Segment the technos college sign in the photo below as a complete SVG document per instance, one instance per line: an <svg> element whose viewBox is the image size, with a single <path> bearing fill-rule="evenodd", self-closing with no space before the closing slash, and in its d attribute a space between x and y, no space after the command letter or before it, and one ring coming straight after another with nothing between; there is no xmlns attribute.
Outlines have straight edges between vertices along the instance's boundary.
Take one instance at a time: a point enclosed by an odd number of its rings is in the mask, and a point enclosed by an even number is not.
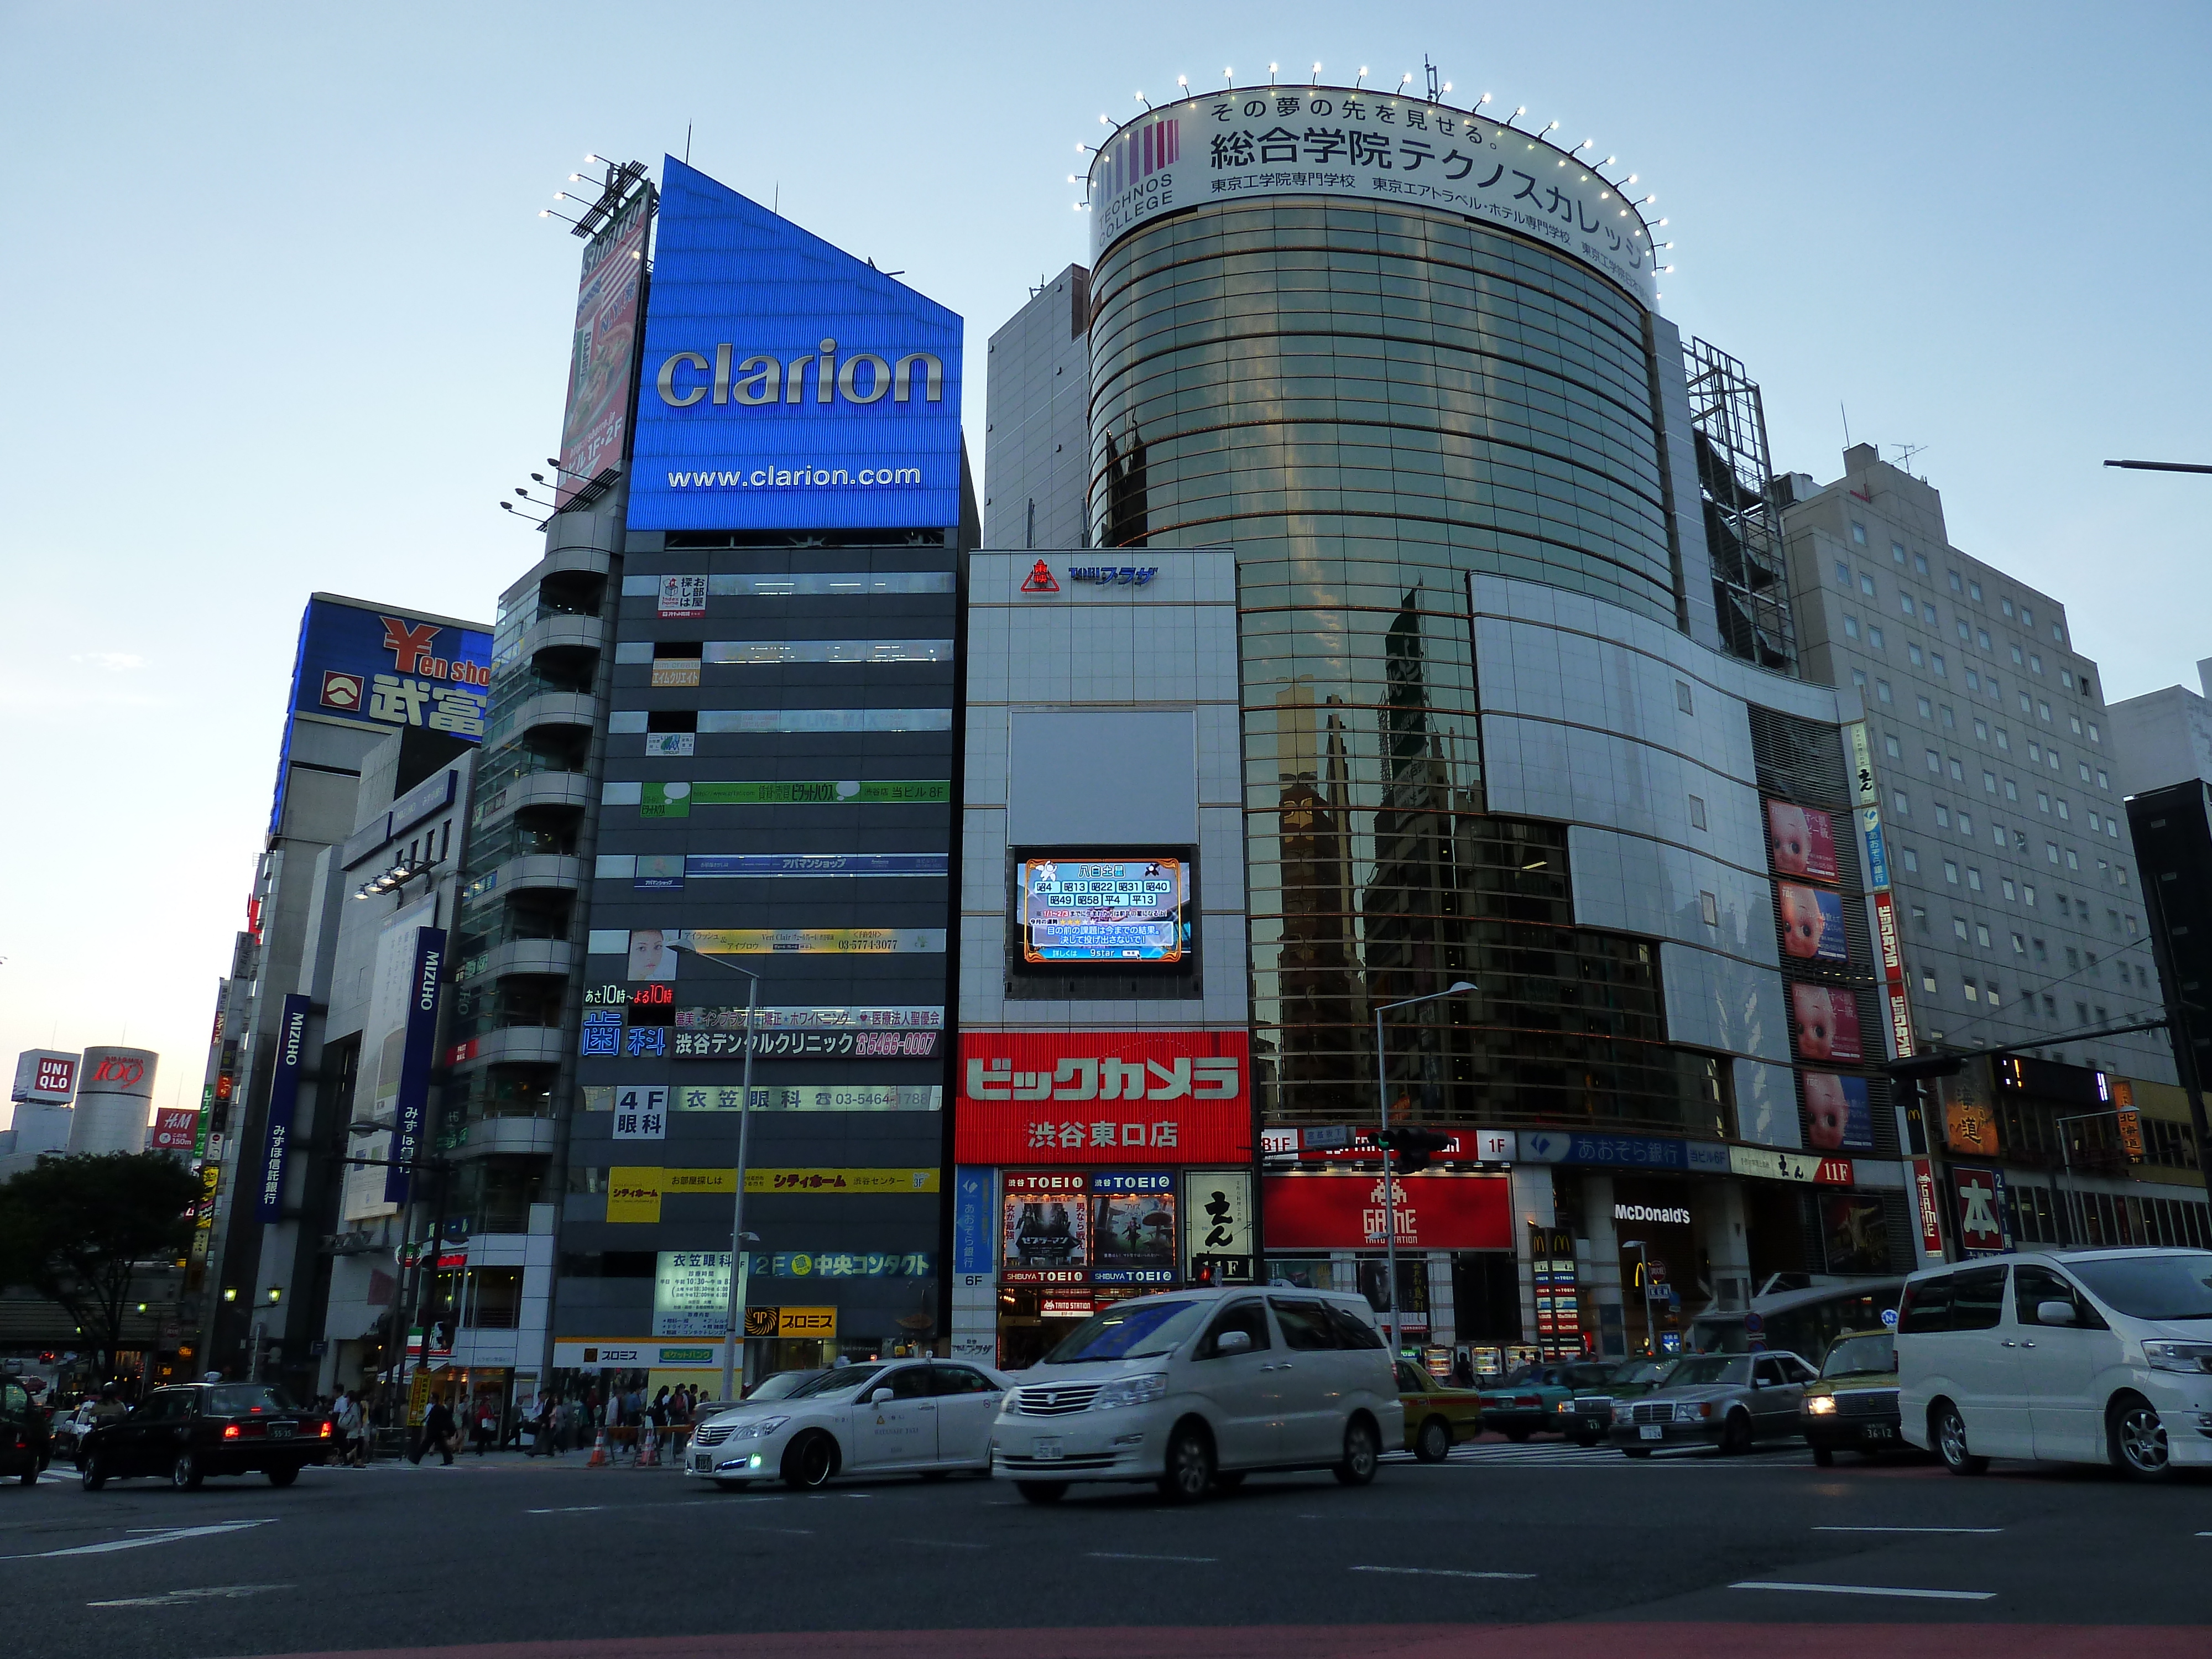
<svg viewBox="0 0 2212 1659"><path fill-rule="evenodd" d="M672 158L667 161L640 368L629 524L632 530L945 529L959 522L959 387L963 328L960 318L871 266Z"/></svg>

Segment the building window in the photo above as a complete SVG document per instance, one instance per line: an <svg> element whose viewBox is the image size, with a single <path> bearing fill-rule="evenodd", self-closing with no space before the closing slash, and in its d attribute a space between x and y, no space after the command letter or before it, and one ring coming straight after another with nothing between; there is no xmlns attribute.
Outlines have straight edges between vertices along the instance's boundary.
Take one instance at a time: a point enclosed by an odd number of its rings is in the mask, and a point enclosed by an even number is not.
<svg viewBox="0 0 2212 1659"><path fill-rule="evenodd" d="M2033 885L2023 883L2022 887L2022 902L2027 906L2032 908L2037 904L2036 890Z"/></svg>
<svg viewBox="0 0 2212 1659"><path fill-rule="evenodd" d="M1860 629L1857 617L1850 613L1844 613L1843 617L1844 631L1846 638L1851 640L1857 640L1860 636Z"/></svg>
<svg viewBox="0 0 2212 1659"><path fill-rule="evenodd" d="M2041 676L2044 671L2040 656L2037 653L2029 653L2028 665L2032 672Z"/></svg>
<svg viewBox="0 0 2212 1659"><path fill-rule="evenodd" d="M2056 842L2046 842L2047 862L2055 866L2060 862L2060 848Z"/></svg>
<svg viewBox="0 0 2212 1659"><path fill-rule="evenodd" d="M2007 846L2006 834L2003 825L2000 823L1993 823L1993 842L1998 848L2002 849Z"/></svg>
<svg viewBox="0 0 2212 1659"><path fill-rule="evenodd" d="M1885 733L1884 741L1886 752L1892 759L1901 759L1901 750L1899 739L1894 734Z"/></svg>
<svg viewBox="0 0 2212 1659"><path fill-rule="evenodd" d="M2033 628L2033 623L2032 609L2023 604L2020 608L2019 618L2023 627Z"/></svg>
<svg viewBox="0 0 2212 1659"><path fill-rule="evenodd" d="M1965 942L1968 939L1967 924L1965 919L1954 915L1953 923L1954 937L1960 942Z"/></svg>
<svg viewBox="0 0 2212 1659"><path fill-rule="evenodd" d="M1910 593L1900 592L1901 614L1908 620L1915 619L1917 616L1917 603Z"/></svg>
<svg viewBox="0 0 2212 1659"><path fill-rule="evenodd" d="M1977 982L1972 977L1963 978L1961 982L1963 994L1967 1002L1976 1002L1979 1000Z"/></svg>
<svg viewBox="0 0 2212 1659"><path fill-rule="evenodd" d="M2014 955L2024 955L2026 951L2026 945L2022 935L2014 931L2010 935L2010 941Z"/></svg>
<svg viewBox="0 0 2212 1659"><path fill-rule="evenodd" d="M1979 690L1981 683L1978 672L1970 666L1966 672L1966 681L1969 690Z"/></svg>
<svg viewBox="0 0 2212 1659"><path fill-rule="evenodd" d="M2033 939L2033 949L2034 959L2039 963L2047 963L2048 960L2046 943L2045 939L2039 937Z"/></svg>
<svg viewBox="0 0 2212 1659"><path fill-rule="evenodd" d="M1893 688L1888 681L1878 679L1875 684L1878 700L1884 704L1893 703Z"/></svg>
<svg viewBox="0 0 2212 1659"><path fill-rule="evenodd" d="M1976 629L1976 643L1981 650L1987 651L1992 648L1991 638L1986 629Z"/></svg>
<svg viewBox="0 0 2212 1659"><path fill-rule="evenodd" d="M2045 1018L2054 1020L2057 1018L2055 998L2046 994L2041 999Z"/></svg>
<svg viewBox="0 0 2212 1659"><path fill-rule="evenodd" d="M2106 824L2108 838L2118 839L2119 829L2118 820L2108 817Z"/></svg>
<svg viewBox="0 0 2212 1659"><path fill-rule="evenodd" d="M1699 896L1700 913L1705 924L1709 927L1717 927L1719 918L1716 895L1710 891L1701 891Z"/></svg>
<svg viewBox="0 0 2212 1659"><path fill-rule="evenodd" d="M2071 849L2068 849L2065 854L2066 866L2069 871L2078 872L2081 867L2077 853Z"/></svg>
<svg viewBox="0 0 2212 1659"><path fill-rule="evenodd" d="M1914 929L1917 933L1924 934L1928 929L1926 908L1920 906L1913 906L1911 910L1911 919Z"/></svg>
<svg viewBox="0 0 2212 1659"><path fill-rule="evenodd" d="M1956 721L1954 710L1950 706L1945 705L1940 708L1941 722L1947 729L1956 729Z"/></svg>
<svg viewBox="0 0 2212 1659"><path fill-rule="evenodd" d="M1908 659L1913 666L1925 666L1925 659L1920 647L1916 643L1908 641Z"/></svg>
<svg viewBox="0 0 2212 1659"><path fill-rule="evenodd" d="M1949 586L1952 592L1960 592L1964 591L1961 575L1956 569L1948 571Z"/></svg>
<svg viewBox="0 0 2212 1659"><path fill-rule="evenodd" d="M2004 780L2003 787L2005 797L2008 801L2018 802L2020 798L2016 784L2012 779Z"/></svg>
<svg viewBox="0 0 2212 1659"><path fill-rule="evenodd" d="M1928 574L1929 571L1929 562L1924 554L1914 554L1913 558L1914 568L1918 574Z"/></svg>
<svg viewBox="0 0 2212 1659"><path fill-rule="evenodd" d="M1991 981L1985 985L1985 993L1988 1004L1993 1007L1998 1006L2000 1001L1999 988L1996 981Z"/></svg>
<svg viewBox="0 0 2212 1659"><path fill-rule="evenodd" d="M1835 563L1835 571L1839 585L1848 588L1851 584L1851 571L1848 562L1838 559Z"/></svg>
<svg viewBox="0 0 2212 1659"><path fill-rule="evenodd" d="M2018 890L2015 882L2010 878L2004 878L2002 881L2002 889L2003 896L2008 902L2017 902Z"/></svg>
<svg viewBox="0 0 2212 1659"><path fill-rule="evenodd" d="M1878 626L1869 624L1868 629L1868 643L1871 648L1877 650L1886 649L1883 630Z"/></svg>
<svg viewBox="0 0 2212 1659"><path fill-rule="evenodd" d="M1707 829L1705 805L1700 797L1691 793L1688 797L1690 823L1693 828L1701 830Z"/></svg>
<svg viewBox="0 0 2212 1659"><path fill-rule="evenodd" d="M2089 740L2093 743L2100 743L2101 739L2099 727L2095 722L2092 721L2087 724L2087 734Z"/></svg>
<svg viewBox="0 0 2212 1659"><path fill-rule="evenodd" d="M1870 574L1862 572L1859 579L1860 587L1863 594L1869 597L1875 597L1876 593L1875 582Z"/></svg>
<svg viewBox="0 0 2212 1659"><path fill-rule="evenodd" d="M2051 718L2050 704L2046 701L2038 700L2036 708L2039 718L2048 724Z"/></svg>
<svg viewBox="0 0 2212 1659"><path fill-rule="evenodd" d="M1893 809L1899 817L1910 816L1910 807L1909 798L1904 791L1894 791L1893 796Z"/></svg>
<svg viewBox="0 0 2212 1659"><path fill-rule="evenodd" d="M2063 821L2069 820L2070 817L2068 801L2063 798L2057 798L2056 804L2057 817Z"/></svg>
<svg viewBox="0 0 2212 1659"><path fill-rule="evenodd" d="M1960 876L1960 867L1954 860L1946 860L1943 866L1945 878L1948 884L1954 885L1959 884Z"/></svg>
<svg viewBox="0 0 2212 1659"><path fill-rule="evenodd" d="M2070 671L2062 666L2060 676L2063 689L2069 690L2073 689L2073 681ZM2077 721L2075 730L2079 729Z"/></svg>
<svg viewBox="0 0 2212 1659"><path fill-rule="evenodd" d="M1965 775L1961 762L1955 757L1951 757L1948 763L1950 777L1954 781L1963 781Z"/></svg>
<svg viewBox="0 0 2212 1659"><path fill-rule="evenodd" d="M1942 757L1937 750L1931 749L1924 751L1928 769L1930 772L1940 775L1942 769Z"/></svg>
<svg viewBox="0 0 2212 1659"><path fill-rule="evenodd" d="M2080 781L2087 784L2091 779L2091 773L2087 762L2077 762L2077 775Z"/></svg>
<svg viewBox="0 0 2212 1659"><path fill-rule="evenodd" d="M1971 635L1968 623L1962 617L1955 618L1955 626L1957 635L1961 643L1971 643Z"/></svg>
<svg viewBox="0 0 2212 1659"><path fill-rule="evenodd" d="M1984 891L1984 884L1981 873L1978 867L1968 866L1966 871L1967 884L1970 890L1976 892Z"/></svg>
<svg viewBox="0 0 2212 1659"><path fill-rule="evenodd" d="M1995 735L1997 747L2003 751L2009 751L2009 744L2008 732L2003 728L1996 728Z"/></svg>
<svg viewBox="0 0 2212 1659"><path fill-rule="evenodd" d="M1935 804L1934 811L1935 818L1938 827L1948 828L1950 824L1949 814L1944 803L1939 800Z"/></svg>
<svg viewBox="0 0 2212 1659"><path fill-rule="evenodd" d="M1924 696L1916 698L1917 714L1924 720L1932 718L1933 708L1929 699Z"/></svg>
<svg viewBox="0 0 2212 1659"><path fill-rule="evenodd" d="M1931 995L1937 994L1937 976L1933 969L1923 968L1921 975L1923 992Z"/></svg>
<svg viewBox="0 0 2212 1659"><path fill-rule="evenodd" d="M2113 872L2116 881L2124 888L2128 885L2128 872L2125 865L2115 864Z"/></svg>
<svg viewBox="0 0 2212 1659"><path fill-rule="evenodd" d="M1854 544L1863 546L1867 544L1868 538L1864 526L1855 521L1850 525L1851 538Z"/></svg>
<svg viewBox="0 0 2212 1659"><path fill-rule="evenodd" d="M1908 847L1901 848L1904 870L1909 874L1918 874L1919 865L1916 849Z"/></svg>
<svg viewBox="0 0 2212 1659"><path fill-rule="evenodd" d="M1995 773L1984 769L1983 775L1985 792L1994 794L1997 788L1997 781Z"/></svg>
<svg viewBox="0 0 2212 1659"><path fill-rule="evenodd" d="M2013 603L2008 597L2001 597L2000 605L2002 614L2008 619L2013 618L2015 613Z"/></svg>
<svg viewBox="0 0 2212 1659"><path fill-rule="evenodd" d="M1869 680L1864 670L1854 667L1851 671L1852 683L1855 688L1863 693L1867 690Z"/></svg>
<svg viewBox="0 0 2212 1659"><path fill-rule="evenodd" d="M1930 653L1929 664L1933 672L1938 677L1948 678L1948 672L1943 656L1939 653Z"/></svg>
<svg viewBox="0 0 2212 1659"><path fill-rule="evenodd" d="M2012 662L2016 665L2021 665L2024 660L2022 650L2017 644L2010 646L2010 654Z"/></svg>
<svg viewBox="0 0 2212 1659"><path fill-rule="evenodd" d="M1677 680L1675 685L1678 708L1685 714L1694 714L1692 689L1686 682Z"/></svg>
<svg viewBox="0 0 2212 1659"><path fill-rule="evenodd" d="M1987 949L1991 947L1991 938L1990 930L1986 924L1978 922L1975 927L1977 941L1981 948Z"/></svg>
<svg viewBox="0 0 2212 1659"><path fill-rule="evenodd" d="M1970 597L1976 603L1983 603L1984 598L1982 584L1978 580L1969 580L1968 586Z"/></svg>
<svg viewBox="0 0 2212 1659"><path fill-rule="evenodd" d="M2040 811L2048 814L2051 809L2051 797L2046 792L2039 791L2037 793L2037 803Z"/></svg>

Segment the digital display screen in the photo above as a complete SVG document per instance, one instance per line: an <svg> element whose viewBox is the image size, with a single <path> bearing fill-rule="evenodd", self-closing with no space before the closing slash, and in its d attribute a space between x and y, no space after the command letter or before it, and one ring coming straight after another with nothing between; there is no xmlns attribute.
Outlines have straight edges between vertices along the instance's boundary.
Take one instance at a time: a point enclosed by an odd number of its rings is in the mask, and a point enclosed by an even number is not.
<svg viewBox="0 0 2212 1659"><path fill-rule="evenodd" d="M1185 914L1188 896L1188 867L1177 858L1139 856L1101 859L1028 858L1021 865L1018 914L1024 960L1030 963L1179 963L1190 945Z"/></svg>

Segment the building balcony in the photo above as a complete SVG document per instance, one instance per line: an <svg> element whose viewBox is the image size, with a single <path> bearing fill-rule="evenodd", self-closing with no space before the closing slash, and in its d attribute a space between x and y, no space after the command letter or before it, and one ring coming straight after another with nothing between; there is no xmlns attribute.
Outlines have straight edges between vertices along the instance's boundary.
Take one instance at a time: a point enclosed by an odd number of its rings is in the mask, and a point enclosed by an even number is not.
<svg viewBox="0 0 2212 1659"><path fill-rule="evenodd" d="M574 892L581 882L581 861L575 857L556 854L526 854L507 860L490 872L491 879L481 891L505 895L532 890Z"/></svg>
<svg viewBox="0 0 2212 1659"><path fill-rule="evenodd" d="M550 771L524 774L479 794L475 823L480 827L493 825L516 812L530 808L583 811L593 803L592 792L587 776L581 772Z"/></svg>
<svg viewBox="0 0 2212 1659"><path fill-rule="evenodd" d="M495 720L487 735L487 741L498 741L514 735L561 728L577 728L587 734L594 722L597 701L587 693L548 690L530 697Z"/></svg>
<svg viewBox="0 0 2212 1659"><path fill-rule="evenodd" d="M541 939L512 939L501 943L485 954L481 966L474 968L469 977L494 981L511 977L537 976L566 978L576 965L574 948L565 940Z"/></svg>
<svg viewBox="0 0 2212 1659"><path fill-rule="evenodd" d="M464 1075L495 1066L520 1064L557 1066L563 1055L565 1035L559 1028L535 1025L514 1025L483 1033L455 1044L451 1051L448 1064L455 1074Z"/></svg>
<svg viewBox="0 0 2212 1659"><path fill-rule="evenodd" d="M557 1148L558 1123L550 1116L507 1115L476 1117L465 1120L460 1138L447 1150L447 1155L459 1161L493 1157L550 1157Z"/></svg>
<svg viewBox="0 0 2212 1659"><path fill-rule="evenodd" d="M605 649L609 624L600 616L554 611L544 614L525 631L521 644L521 656L535 664L547 653L598 653ZM557 664L550 667L550 672L560 673Z"/></svg>

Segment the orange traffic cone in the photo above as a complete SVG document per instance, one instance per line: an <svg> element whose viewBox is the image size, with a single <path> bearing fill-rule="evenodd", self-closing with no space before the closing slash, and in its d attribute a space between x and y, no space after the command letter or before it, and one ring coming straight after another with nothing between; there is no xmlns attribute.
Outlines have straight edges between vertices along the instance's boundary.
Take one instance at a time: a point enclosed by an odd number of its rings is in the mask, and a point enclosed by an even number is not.
<svg viewBox="0 0 2212 1659"><path fill-rule="evenodd" d="M586 1468L609 1467L605 1431L603 1426L597 1434L595 1443L586 1464Z"/></svg>
<svg viewBox="0 0 2212 1659"><path fill-rule="evenodd" d="M641 1443L640 1451L634 1468L657 1468L661 1466L656 1425L648 1419L641 1429Z"/></svg>

